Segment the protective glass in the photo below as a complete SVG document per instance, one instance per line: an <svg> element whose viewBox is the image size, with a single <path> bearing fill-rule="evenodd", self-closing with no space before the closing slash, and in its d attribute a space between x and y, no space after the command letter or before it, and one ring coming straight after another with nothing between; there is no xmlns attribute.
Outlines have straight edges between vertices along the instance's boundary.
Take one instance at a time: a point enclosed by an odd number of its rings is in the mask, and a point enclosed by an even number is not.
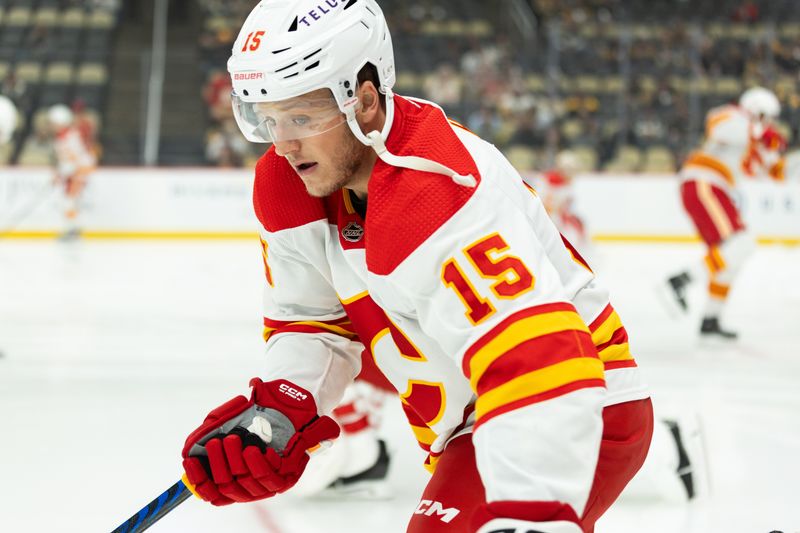
<svg viewBox="0 0 800 533"><path fill-rule="evenodd" d="M300 97L278 102L245 102L235 94L231 95L235 119L244 136L251 142L264 143L282 142L306 138L327 132L345 123L346 119L333 98L308 98Z"/></svg>

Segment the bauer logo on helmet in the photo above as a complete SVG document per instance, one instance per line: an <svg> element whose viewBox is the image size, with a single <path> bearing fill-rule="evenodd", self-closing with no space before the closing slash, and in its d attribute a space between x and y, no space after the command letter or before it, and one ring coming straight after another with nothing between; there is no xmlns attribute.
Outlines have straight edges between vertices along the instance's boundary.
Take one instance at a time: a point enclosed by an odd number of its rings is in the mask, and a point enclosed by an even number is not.
<svg viewBox="0 0 800 533"><path fill-rule="evenodd" d="M263 72L244 72L242 73L234 73L234 81L256 80L265 78Z"/></svg>

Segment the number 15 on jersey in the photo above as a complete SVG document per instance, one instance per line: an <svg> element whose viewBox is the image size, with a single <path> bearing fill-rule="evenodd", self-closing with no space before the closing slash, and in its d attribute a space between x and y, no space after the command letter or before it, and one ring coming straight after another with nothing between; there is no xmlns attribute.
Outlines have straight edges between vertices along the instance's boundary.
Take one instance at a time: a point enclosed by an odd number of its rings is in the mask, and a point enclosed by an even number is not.
<svg viewBox="0 0 800 533"><path fill-rule="evenodd" d="M469 264L484 279L496 280L490 287L495 297L501 299L512 299L534 288L535 277L520 258L508 253L509 246L499 233L493 233L466 247L463 252ZM493 314L496 310L488 295L483 297L470 282L464 271L455 258L450 258L443 266L441 276L445 284L454 290L467 309L466 315L472 324L477 325Z"/></svg>

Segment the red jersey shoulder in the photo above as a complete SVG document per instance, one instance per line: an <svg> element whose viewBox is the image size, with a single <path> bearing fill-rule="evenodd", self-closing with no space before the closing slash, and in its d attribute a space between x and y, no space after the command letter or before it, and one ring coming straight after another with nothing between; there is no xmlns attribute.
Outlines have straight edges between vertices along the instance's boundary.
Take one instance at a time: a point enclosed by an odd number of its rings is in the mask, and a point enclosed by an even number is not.
<svg viewBox="0 0 800 533"><path fill-rule="evenodd" d="M369 207L366 240L368 270L376 274L385 275L390 273L440 227L465 205L476 189L456 184L449 177L439 174L394 167L378 160L369 184ZM480 177L474 159L456 134L441 110L429 104L419 103L396 96L396 116L387 145L389 152L402 156L418 156L441 163L462 174L472 174L480 183Z"/></svg>
<svg viewBox="0 0 800 533"><path fill-rule="evenodd" d="M267 231L275 232L304 225L314 221L326 218L325 206L322 200L309 195L299 177L285 158L278 156L273 146L256 162L253 201L256 216Z"/></svg>

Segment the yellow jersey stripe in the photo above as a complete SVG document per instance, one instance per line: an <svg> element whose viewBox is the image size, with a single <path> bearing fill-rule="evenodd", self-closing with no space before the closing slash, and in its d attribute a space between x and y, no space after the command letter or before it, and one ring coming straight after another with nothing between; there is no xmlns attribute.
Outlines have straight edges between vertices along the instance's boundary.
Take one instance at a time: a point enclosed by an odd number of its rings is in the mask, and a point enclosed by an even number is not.
<svg viewBox="0 0 800 533"><path fill-rule="evenodd" d="M596 347L610 341L615 331L622 327L622 322L616 311L613 311L603 323L592 334L592 340Z"/></svg>
<svg viewBox="0 0 800 533"><path fill-rule="evenodd" d="M599 352L599 359L604 362L628 360L632 360L634 358L630 352L629 345L626 341L626 343L611 345Z"/></svg>
<svg viewBox="0 0 800 533"><path fill-rule="evenodd" d="M524 398L532 396L578 381L594 379L604 380L604 369L603 364L599 359L591 357L580 357L561 362L539 370L522 375L480 396L476 403L476 415L478 420L488 413L502 406Z"/></svg>
<svg viewBox="0 0 800 533"><path fill-rule="evenodd" d="M473 390L477 390L477 383L490 365L500 356L525 341L544 336L552 333L569 330L584 331L588 333L588 329L577 313L570 311L559 311L528 317L514 322L474 354L469 362L471 376L470 380Z"/></svg>

